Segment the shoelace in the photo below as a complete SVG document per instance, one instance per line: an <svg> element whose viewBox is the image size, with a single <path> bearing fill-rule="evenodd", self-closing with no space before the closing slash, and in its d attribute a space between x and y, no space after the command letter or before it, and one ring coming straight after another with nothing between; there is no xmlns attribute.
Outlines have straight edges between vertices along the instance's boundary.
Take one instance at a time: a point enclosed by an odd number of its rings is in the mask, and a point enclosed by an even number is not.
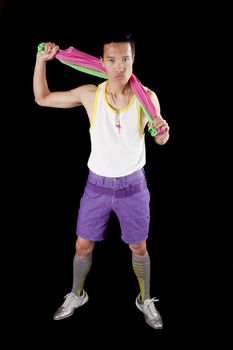
<svg viewBox="0 0 233 350"><path fill-rule="evenodd" d="M155 297L151 299L147 299L145 302L145 307L148 308L146 309L150 311L150 315L154 317L157 317L158 316L158 312L155 307L154 302L156 302L160 300Z"/></svg>
<svg viewBox="0 0 233 350"><path fill-rule="evenodd" d="M65 298L65 302L63 303L63 307L67 307L75 298L74 299L74 294L73 293L69 293L63 298Z"/></svg>

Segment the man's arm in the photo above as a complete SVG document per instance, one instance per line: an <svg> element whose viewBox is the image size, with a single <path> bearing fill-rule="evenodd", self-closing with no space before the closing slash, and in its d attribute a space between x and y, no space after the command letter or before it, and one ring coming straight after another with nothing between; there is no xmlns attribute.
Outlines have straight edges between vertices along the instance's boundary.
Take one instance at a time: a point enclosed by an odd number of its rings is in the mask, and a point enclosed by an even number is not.
<svg viewBox="0 0 233 350"><path fill-rule="evenodd" d="M147 125L149 126L154 125L157 130L159 129L160 130L154 138L155 142L160 145L163 145L168 141L169 137L169 127L166 121L162 118L161 113L159 100L154 92L148 89L147 91L155 107L157 114L157 116L154 120L153 118L153 122L148 122Z"/></svg>
<svg viewBox="0 0 233 350"><path fill-rule="evenodd" d="M33 79L33 88L35 100L40 106L62 108L70 108L79 106L83 105L84 99L88 92L88 91L93 90L94 86L90 85L84 85L74 89L67 91L61 92L51 92L48 86L46 76L46 62L53 59L60 48L53 43L45 43L45 48L43 53L37 53Z"/></svg>

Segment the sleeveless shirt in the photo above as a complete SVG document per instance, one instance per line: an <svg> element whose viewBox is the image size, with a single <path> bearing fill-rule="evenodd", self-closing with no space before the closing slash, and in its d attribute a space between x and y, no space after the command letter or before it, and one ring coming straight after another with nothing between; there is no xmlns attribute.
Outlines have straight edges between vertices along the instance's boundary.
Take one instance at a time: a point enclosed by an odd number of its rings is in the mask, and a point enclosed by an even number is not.
<svg viewBox="0 0 233 350"><path fill-rule="evenodd" d="M91 120L90 130L91 148L91 152L87 164L89 169L97 175L109 177L119 177L128 175L142 168L145 164L145 139L144 132L141 128L141 108L137 100L135 94L132 98L128 105L118 111L111 107L106 98L106 86L107 80L97 87L93 112Z"/></svg>

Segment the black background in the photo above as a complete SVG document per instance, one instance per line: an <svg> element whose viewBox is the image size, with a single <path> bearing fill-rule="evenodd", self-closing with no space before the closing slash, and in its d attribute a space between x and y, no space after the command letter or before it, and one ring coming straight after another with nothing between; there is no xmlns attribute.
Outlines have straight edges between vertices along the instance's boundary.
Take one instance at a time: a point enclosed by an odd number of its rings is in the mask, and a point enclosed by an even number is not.
<svg viewBox="0 0 233 350"><path fill-rule="evenodd" d="M153 11L149 5L138 6L133 3L90 3L43 1L27 4L14 1L4 1L1 8L2 53L3 102L4 110L4 168L6 197L5 206L11 212L3 218L7 221L7 245L9 249L6 274L7 283L16 299L14 312L9 315L14 319L14 314L32 324L37 321L57 339L58 330L70 330L69 341L93 340L98 344L105 344L107 332L114 342L121 342L124 336L139 343L151 340L164 342L177 336L182 339L184 332L191 330L195 333L194 340L201 329L207 332L209 317L210 282L213 272L209 237L208 223L200 224L207 214L208 181L202 164L209 163L207 151L203 146L200 152L200 136L197 132L201 126L197 121L202 99L201 92L195 94L200 83L200 66L205 66L205 57L200 65L199 53L205 46L206 31L199 31L205 20L205 10L190 5L189 9L176 5L154 3ZM55 42L63 49L73 46L84 52L97 55L100 34L112 25L123 25L132 29L136 39L136 59L133 71L143 84L155 91L160 101L162 115L170 125L171 135L169 142L163 148L155 144L149 134L146 135L147 153L146 173L151 194L151 221L148 248L151 258L151 293L160 299L158 306L164 320L164 331L157 332L145 324L142 315L135 307L138 285L131 268L131 257L128 247L121 242L119 225L115 217L111 217L106 240L96 245L93 258L93 265L85 286L90 298L89 302L71 317L60 322L54 322L51 317L71 288L77 212L87 173L86 165L90 150L88 123L84 108L65 110L42 108L34 102L32 80L37 45L45 40ZM100 83L101 79L82 74L55 60L47 64L48 82L51 90L70 89L84 83ZM201 308L202 318L200 323L198 309Z"/></svg>

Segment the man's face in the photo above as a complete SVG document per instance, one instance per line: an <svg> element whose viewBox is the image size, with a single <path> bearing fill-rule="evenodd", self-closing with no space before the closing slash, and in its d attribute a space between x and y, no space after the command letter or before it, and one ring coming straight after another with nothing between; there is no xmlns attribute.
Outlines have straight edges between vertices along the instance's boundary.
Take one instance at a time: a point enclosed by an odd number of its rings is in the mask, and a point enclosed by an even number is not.
<svg viewBox="0 0 233 350"><path fill-rule="evenodd" d="M134 59L131 48L130 43L111 43L104 45L104 50L103 54L102 63L105 68L108 75L108 79L115 83L126 84L130 78L132 74L132 68Z"/></svg>

